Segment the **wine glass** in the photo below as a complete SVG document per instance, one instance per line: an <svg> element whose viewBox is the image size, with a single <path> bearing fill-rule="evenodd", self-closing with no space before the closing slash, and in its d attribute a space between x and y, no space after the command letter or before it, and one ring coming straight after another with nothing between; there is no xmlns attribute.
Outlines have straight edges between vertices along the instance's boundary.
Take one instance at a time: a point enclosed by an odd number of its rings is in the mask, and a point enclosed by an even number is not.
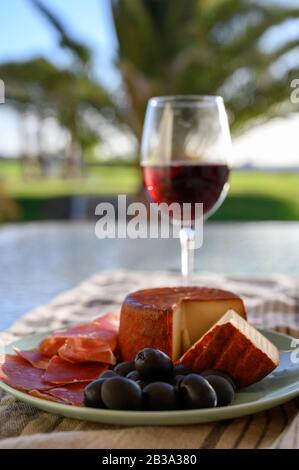
<svg viewBox="0 0 299 470"><path fill-rule="evenodd" d="M221 96L179 95L176 96L153 97L148 102L143 132L141 148L141 163L145 189L150 201L158 204L163 203L171 204L176 201L181 206L185 203L202 203L205 219L216 210L224 200L229 188L228 180L229 174L229 160L231 152L231 140L227 116ZM194 211L191 211L191 221L180 220L181 270L185 283L189 283L194 267Z"/></svg>

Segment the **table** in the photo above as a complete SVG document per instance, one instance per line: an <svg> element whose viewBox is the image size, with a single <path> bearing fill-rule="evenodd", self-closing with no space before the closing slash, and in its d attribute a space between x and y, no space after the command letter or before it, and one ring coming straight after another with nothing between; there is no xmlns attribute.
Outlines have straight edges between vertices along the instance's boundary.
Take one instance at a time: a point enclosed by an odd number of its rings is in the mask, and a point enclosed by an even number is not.
<svg viewBox="0 0 299 470"><path fill-rule="evenodd" d="M124 448L246 448L299 448L298 419L299 401L293 400L267 411L227 421L186 426L134 427L113 426L97 423L91 423L69 419L40 411L7 395L0 391L0 448L103 448L107 449ZM147 287L179 284L180 276L174 273L131 271L121 269L95 275L70 291L62 293L48 304L33 311L19 319L9 331L0 333L0 343L7 343L19 337L42 331L64 327L91 319L107 311L118 311L125 295L132 290ZM263 280L232 278L217 274L194 275L195 282L200 285L225 288L240 294L245 302L250 322L256 325L275 329L299 338L299 281L288 276L269 276Z"/></svg>
<svg viewBox="0 0 299 470"><path fill-rule="evenodd" d="M97 239L94 232L95 224L91 222L40 222L23 224L8 224L0 227L0 330L5 329L26 312L51 300L54 295L72 287L95 272L120 268L138 269L151 271L158 270L178 271L180 263L179 244L177 240L112 240L108 239L102 240ZM200 272L222 273L235 276L260 276L278 273L299 276L299 222L268 222L266 223L209 223L205 226L203 247L196 251L196 269Z"/></svg>

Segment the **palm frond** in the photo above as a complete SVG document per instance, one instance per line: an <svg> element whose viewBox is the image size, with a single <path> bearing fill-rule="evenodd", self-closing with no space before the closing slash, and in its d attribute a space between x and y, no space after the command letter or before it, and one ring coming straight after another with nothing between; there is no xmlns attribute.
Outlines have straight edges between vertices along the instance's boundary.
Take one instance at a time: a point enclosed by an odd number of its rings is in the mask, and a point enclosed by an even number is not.
<svg viewBox="0 0 299 470"><path fill-rule="evenodd" d="M283 77L278 77L273 74L273 66L299 45L299 39L287 40L273 51L262 49L261 44L270 29L276 26L281 26L287 20L299 18L299 7L271 5L257 0L189 0L185 2L178 0L120 0L112 2L112 6L119 43L119 64L130 105L126 112L127 119L138 136L140 135L146 102L152 94L214 94L223 93L232 121L233 129L240 130L256 119L266 119L273 114L273 109L284 114L288 108L274 105L289 101L288 70ZM293 63L293 69L299 75L299 63Z"/></svg>
<svg viewBox="0 0 299 470"><path fill-rule="evenodd" d="M61 47L67 49L78 59L85 65L89 63L92 55L89 47L73 38L71 34L67 30L66 25L59 19L58 15L54 13L39 0L29 0L33 5L43 16L56 31L58 34Z"/></svg>

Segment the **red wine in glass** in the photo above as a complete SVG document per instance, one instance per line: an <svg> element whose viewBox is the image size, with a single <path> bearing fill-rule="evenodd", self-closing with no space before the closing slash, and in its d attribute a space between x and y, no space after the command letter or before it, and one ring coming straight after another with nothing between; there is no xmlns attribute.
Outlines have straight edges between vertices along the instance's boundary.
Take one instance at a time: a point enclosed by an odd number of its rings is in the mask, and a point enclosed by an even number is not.
<svg viewBox="0 0 299 470"><path fill-rule="evenodd" d="M170 221L180 228L181 260L181 269L185 284L190 282L194 267L195 238L202 229L202 211L205 219L220 206L228 191L229 164L231 152L231 142L229 125L223 99L219 96L179 95L155 97L151 98L148 103L145 119L141 145L141 163L145 188L150 201L169 207L160 207L160 212L164 211ZM197 207L196 203L202 203L203 207Z"/></svg>
<svg viewBox="0 0 299 470"><path fill-rule="evenodd" d="M172 163L171 165L143 166L143 174L145 189L150 200L156 203L165 203L170 204L176 202L180 204L187 203L191 203L193 210L195 203L203 203L203 211L204 215L208 215L220 205L226 195L228 188L229 167L225 164L176 164ZM194 210L191 211L191 217L194 218Z"/></svg>

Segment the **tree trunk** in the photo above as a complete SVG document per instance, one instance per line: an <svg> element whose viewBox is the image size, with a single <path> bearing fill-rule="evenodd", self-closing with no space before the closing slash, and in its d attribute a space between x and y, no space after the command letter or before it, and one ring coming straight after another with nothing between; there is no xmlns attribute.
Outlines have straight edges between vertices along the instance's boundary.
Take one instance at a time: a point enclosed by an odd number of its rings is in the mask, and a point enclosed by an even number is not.
<svg viewBox="0 0 299 470"><path fill-rule="evenodd" d="M82 175L82 151L81 147L78 142L75 141L71 138L68 146L66 150L65 162L64 169L64 176L67 178L80 178Z"/></svg>

